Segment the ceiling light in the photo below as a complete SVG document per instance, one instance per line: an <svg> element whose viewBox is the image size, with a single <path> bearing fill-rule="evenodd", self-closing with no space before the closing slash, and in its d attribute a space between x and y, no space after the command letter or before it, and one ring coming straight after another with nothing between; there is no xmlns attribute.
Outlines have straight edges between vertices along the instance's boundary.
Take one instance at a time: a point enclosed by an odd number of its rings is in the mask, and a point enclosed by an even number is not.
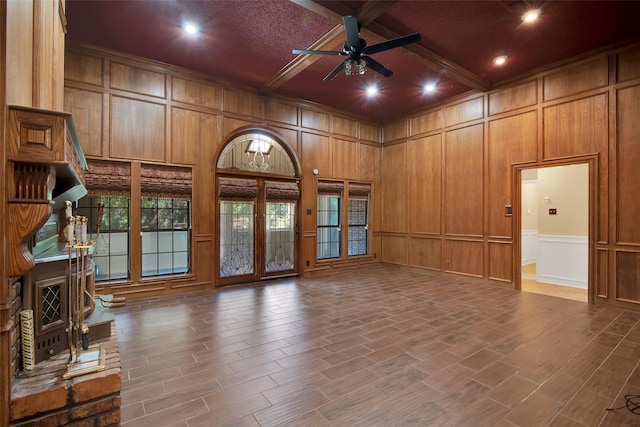
<svg viewBox="0 0 640 427"><path fill-rule="evenodd" d="M366 90L366 91L369 96L373 96L373 95L377 94L378 91L376 86L369 86Z"/></svg>
<svg viewBox="0 0 640 427"><path fill-rule="evenodd" d="M530 23L534 21L538 18L540 14L540 10L538 9L534 9L528 11L523 14L521 18L523 22L528 23Z"/></svg>
<svg viewBox="0 0 640 427"><path fill-rule="evenodd" d="M497 55L494 59L493 57L493 62L497 65L502 65L506 62L507 58L507 55L502 55L498 56Z"/></svg>
<svg viewBox="0 0 640 427"><path fill-rule="evenodd" d="M196 25L189 23L188 23L184 25L184 30L187 34L192 35L197 35L198 33L198 28Z"/></svg>
<svg viewBox="0 0 640 427"><path fill-rule="evenodd" d="M344 70L346 76L350 76L355 74L359 75L363 75L366 71L366 62L362 57L357 59L349 59L345 61L343 66Z"/></svg>
<svg viewBox="0 0 640 427"><path fill-rule="evenodd" d="M435 91L436 87L436 84L434 83L428 83L423 86L424 93L425 92L430 93Z"/></svg>

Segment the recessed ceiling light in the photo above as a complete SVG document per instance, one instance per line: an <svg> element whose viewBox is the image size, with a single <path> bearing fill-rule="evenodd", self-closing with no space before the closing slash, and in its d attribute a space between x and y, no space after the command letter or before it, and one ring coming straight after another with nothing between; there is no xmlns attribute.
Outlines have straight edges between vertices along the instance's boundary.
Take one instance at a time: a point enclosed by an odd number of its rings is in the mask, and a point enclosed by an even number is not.
<svg viewBox="0 0 640 427"><path fill-rule="evenodd" d="M378 91L377 87L372 85L373 86L369 86L366 90L367 95L371 96L376 95Z"/></svg>
<svg viewBox="0 0 640 427"><path fill-rule="evenodd" d="M507 55L502 55L498 56L497 55L494 59L493 57L493 62L497 65L502 65L506 62L507 58Z"/></svg>
<svg viewBox="0 0 640 427"><path fill-rule="evenodd" d="M530 23L534 21L538 18L540 14L540 10L538 9L533 9L524 13L521 18L523 22L528 23Z"/></svg>
<svg viewBox="0 0 640 427"><path fill-rule="evenodd" d="M185 32L190 35L197 35L199 31L197 26L191 23L188 23L183 26Z"/></svg>
<svg viewBox="0 0 640 427"><path fill-rule="evenodd" d="M430 93L435 91L436 87L436 84L434 83L428 83L423 86L424 93L425 92Z"/></svg>

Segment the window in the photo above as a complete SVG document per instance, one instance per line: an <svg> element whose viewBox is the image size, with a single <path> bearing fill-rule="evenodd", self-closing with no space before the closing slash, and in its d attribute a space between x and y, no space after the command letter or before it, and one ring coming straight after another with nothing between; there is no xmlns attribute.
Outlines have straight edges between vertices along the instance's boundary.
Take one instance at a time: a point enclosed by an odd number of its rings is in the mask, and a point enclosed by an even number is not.
<svg viewBox="0 0 640 427"><path fill-rule="evenodd" d="M357 198L355 199L349 199L348 206L348 256L367 255L367 230L368 212L367 208L368 204L368 199Z"/></svg>
<svg viewBox="0 0 640 427"><path fill-rule="evenodd" d="M340 221L341 195L330 195L318 194L317 223L317 259L340 258L340 246L341 236Z"/></svg>
<svg viewBox="0 0 640 427"><path fill-rule="evenodd" d="M88 235L91 240L96 239L96 228L98 220L98 203L104 203L104 211L102 217L102 222L99 236L95 242L93 257L95 265L95 280L104 280L125 279L129 278L129 198L125 196L92 196L83 198L78 201L77 215L88 217Z"/></svg>
<svg viewBox="0 0 640 427"><path fill-rule="evenodd" d="M167 274L184 273L189 270L190 226L190 201L185 199L154 197L142 197L141 204L142 253L142 276L151 276Z"/></svg>

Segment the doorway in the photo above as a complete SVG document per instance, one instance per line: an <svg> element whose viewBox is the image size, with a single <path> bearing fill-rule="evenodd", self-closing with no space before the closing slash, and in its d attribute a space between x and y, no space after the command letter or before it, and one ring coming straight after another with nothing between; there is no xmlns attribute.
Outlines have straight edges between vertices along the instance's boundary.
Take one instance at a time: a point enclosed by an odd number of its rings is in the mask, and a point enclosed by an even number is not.
<svg viewBox="0 0 640 427"><path fill-rule="evenodd" d="M521 290L584 302L588 302L589 264L588 256L589 238L589 163L574 164L521 170Z"/></svg>
<svg viewBox="0 0 640 427"><path fill-rule="evenodd" d="M223 148L219 156L216 169L217 241L218 255L216 259L217 280L219 285L247 283L264 279L298 274L298 202L300 197L297 161L286 145L274 135L264 130L251 129L237 134Z"/></svg>

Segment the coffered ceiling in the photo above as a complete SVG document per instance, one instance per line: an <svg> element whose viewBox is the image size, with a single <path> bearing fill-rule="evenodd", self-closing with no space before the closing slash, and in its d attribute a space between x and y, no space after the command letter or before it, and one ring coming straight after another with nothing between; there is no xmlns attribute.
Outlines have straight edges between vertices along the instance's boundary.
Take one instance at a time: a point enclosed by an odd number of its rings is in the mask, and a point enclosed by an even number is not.
<svg viewBox="0 0 640 427"><path fill-rule="evenodd" d="M68 28L67 39L136 55L189 69L258 90L262 93L302 99L382 122L406 115L448 98L473 89L484 91L515 78L588 53L635 41L640 37L640 1L405 1L214 0L66 0L66 11ZM292 49L341 50L346 38L341 18L346 15L354 15L362 26L360 36L370 45L415 32L421 35L420 42L371 55L395 74L387 79L369 69L364 75L348 76L341 73L332 81L323 81L324 77L345 58L339 56L321 55L292 55ZM534 23L524 24L521 15L530 8L538 9L541 15ZM182 26L188 21L198 25L200 32L196 37L184 33ZM497 66L491 60L498 55L508 55L505 65ZM366 87L377 85L378 95L367 96ZM423 88L427 83L436 83L435 91L427 93Z"/></svg>

